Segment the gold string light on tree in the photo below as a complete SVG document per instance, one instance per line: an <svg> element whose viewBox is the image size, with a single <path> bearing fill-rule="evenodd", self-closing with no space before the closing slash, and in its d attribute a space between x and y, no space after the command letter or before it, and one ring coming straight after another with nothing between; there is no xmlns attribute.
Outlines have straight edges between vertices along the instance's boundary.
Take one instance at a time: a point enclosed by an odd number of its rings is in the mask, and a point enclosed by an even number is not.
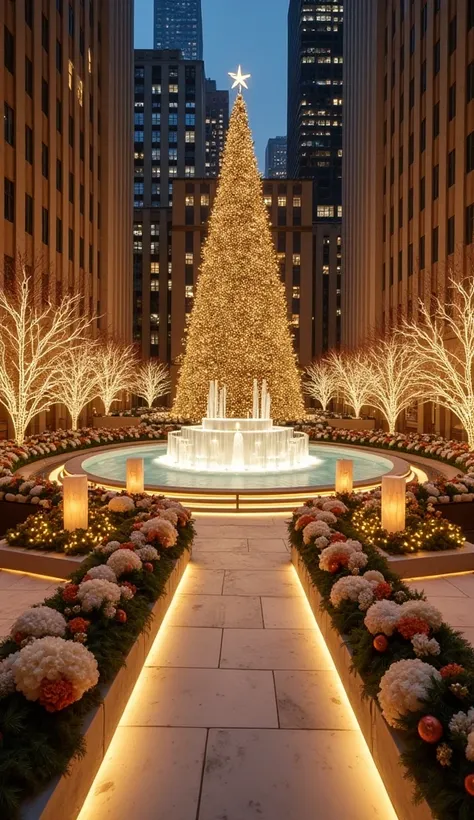
<svg viewBox="0 0 474 820"><path fill-rule="evenodd" d="M222 170L203 254L203 258L193 308L188 325L178 381L174 412L185 417L199 418L205 415L210 381L216 379L227 386L228 416L245 418L252 409L253 379L267 380L274 418L300 419L304 411L300 380L289 325L285 290L281 280L253 144L246 106L240 90L250 75L243 75L239 66L238 72L232 76L239 90L232 113L223 158Z"/></svg>

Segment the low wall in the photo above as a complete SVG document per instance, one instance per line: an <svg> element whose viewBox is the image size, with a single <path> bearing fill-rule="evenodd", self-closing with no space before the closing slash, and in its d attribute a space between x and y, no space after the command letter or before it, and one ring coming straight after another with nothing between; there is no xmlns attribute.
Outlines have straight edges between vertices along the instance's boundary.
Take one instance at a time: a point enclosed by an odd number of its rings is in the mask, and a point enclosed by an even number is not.
<svg viewBox="0 0 474 820"><path fill-rule="evenodd" d="M400 762L403 740L402 733L392 730L384 720L380 708L375 700L362 697L363 684L360 676L351 669L351 655L347 645L333 627L328 613L321 608L322 599L312 582L308 572L296 549L292 546L292 561L301 582L314 615L334 662L360 727L396 812L400 820L432 820L432 814L425 800L416 806L412 802L412 788L404 778L405 771Z"/></svg>
<svg viewBox="0 0 474 820"><path fill-rule="evenodd" d="M333 428L358 431L373 430L375 429L375 419L347 419L329 418L324 421L326 425Z"/></svg>

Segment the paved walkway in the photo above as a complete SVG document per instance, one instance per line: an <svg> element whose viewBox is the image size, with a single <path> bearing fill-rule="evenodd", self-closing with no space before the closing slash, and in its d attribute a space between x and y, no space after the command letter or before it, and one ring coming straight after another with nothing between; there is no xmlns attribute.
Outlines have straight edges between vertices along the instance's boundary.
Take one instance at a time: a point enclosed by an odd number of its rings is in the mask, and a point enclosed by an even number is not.
<svg viewBox="0 0 474 820"><path fill-rule="evenodd" d="M284 519L261 518L202 518L198 520L193 558L152 650L80 816L80 820L168 820L373 820L396 819L289 559Z"/></svg>

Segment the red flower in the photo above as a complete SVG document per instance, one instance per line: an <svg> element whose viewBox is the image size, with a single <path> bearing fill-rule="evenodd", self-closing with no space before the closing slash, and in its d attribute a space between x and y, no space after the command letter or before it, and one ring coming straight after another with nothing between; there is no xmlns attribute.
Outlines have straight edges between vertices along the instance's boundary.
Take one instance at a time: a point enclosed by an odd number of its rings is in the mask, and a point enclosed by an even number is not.
<svg viewBox="0 0 474 820"><path fill-rule="evenodd" d="M73 635L74 634L82 632L86 632L91 622L81 617L76 617L67 623L67 627Z"/></svg>
<svg viewBox="0 0 474 820"><path fill-rule="evenodd" d="M20 632L16 632L13 637L13 639L17 644L21 644L24 638L24 635Z"/></svg>
<svg viewBox="0 0 474 820"><path fill-rule="evenodd" d="M120 545L119 549L125 549L133 551L135 550L136 546L134 542L124 542L124 543Z"/></svg>
<svg viewBox="0 0 474 820"><path fill-rule="evenodd" d="M64 588L62 592L62 596L64 601L68 602L72 602L76 600L79 586L75 584L69 583Z"/></svg>
<svg viewBox="0 0 474 820"><path fill-rule="evenodd" d="M315 516L311 514L304 514L298 518L295 524L295 529L299 531L309 524L315 520Z"/></svg>
<svg viewBox="0 0 474 820"><path fill-rule="evenodd" d="M40 688L40 692L39 703L49 712L53 712L58 711L68 706L75 700L72 682L64 678L52 681L45 678L41 681Z"/></svg>
<svg viewBox="0 0 474 820"><path fill-rule="evenodd" d="M135 595L137 591L137 587L133 584L131 582L125 581L121 584L122 587L126 587L130 589L133 594L134 595Z"/></svg>
<svg viewBox="0 0 474 820"><path fill-rule="evenodd" d="M347 537L341 533L339 532L335 532L331 534L330 538L330 542L333 543L339 542L343 542L347 541Z"/></svg>
<svg viewBox="0 0 474 820"><path fill-rule="evenodd" d="M392 588L389 583L384 581L377 584L377 585L374 589L374 595L377 600L380 600L390 598L392 592Z"/></svg>
<svg viewBox="0 0 474 820"><path fill-rule="evenodd" d="M410 639L417 634L423 634L428 635L430 631L430 626L424 619L416 617L404 617L398 622L397 629L405 639Z"/></svg>
<svg viewBox="0 0 474 820"><path fill-rule="evenodd" d="M463 666L459 664L455 663L450 664L446 665L440 669L440 673L443 679L447 679L445 678L455 677L461 674L465 671Z"/></svg>

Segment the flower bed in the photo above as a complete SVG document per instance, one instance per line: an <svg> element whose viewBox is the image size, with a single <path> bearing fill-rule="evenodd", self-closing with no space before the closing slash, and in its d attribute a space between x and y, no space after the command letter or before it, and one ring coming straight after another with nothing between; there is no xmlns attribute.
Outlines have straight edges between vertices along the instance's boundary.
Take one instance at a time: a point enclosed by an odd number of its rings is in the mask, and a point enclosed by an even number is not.
<svg viewBox="0 0 474 820"><path fill-rule="evenodd" d="M19 818L21 801L43 790L53 778L66 772L71 762L83 752L83 726L85 718L100 701L99 687L112 681L130 650L150 619L152 605L163 593L176 561L191 544L194 530L190 515L179 503L160 498L121 495L109 500L110 514L123 516L122 525L114 530L114 540L104 539L81 565L68 584L41 605L27 610L12 624L11 635L0 645L0 817ZM146 499L146 508L138 506Z"/></svg>
<svg viewBox="0 0 474 820"><path fill-rule="evenodd" d="M474 649L444 622L439 611L416 593L412 593L390 569L386 560L354 527L354 508L350 508L341 499L321 497L296 510L289 525L289 540L298 551L336 631L344 638L351 653L353 666L362 678L366 695L377 702L388 724L400 732L403 748L402 758L409 778L415 783L415 799L426 799L435 817L441 820L459 820L474 817Z"/></svg>

